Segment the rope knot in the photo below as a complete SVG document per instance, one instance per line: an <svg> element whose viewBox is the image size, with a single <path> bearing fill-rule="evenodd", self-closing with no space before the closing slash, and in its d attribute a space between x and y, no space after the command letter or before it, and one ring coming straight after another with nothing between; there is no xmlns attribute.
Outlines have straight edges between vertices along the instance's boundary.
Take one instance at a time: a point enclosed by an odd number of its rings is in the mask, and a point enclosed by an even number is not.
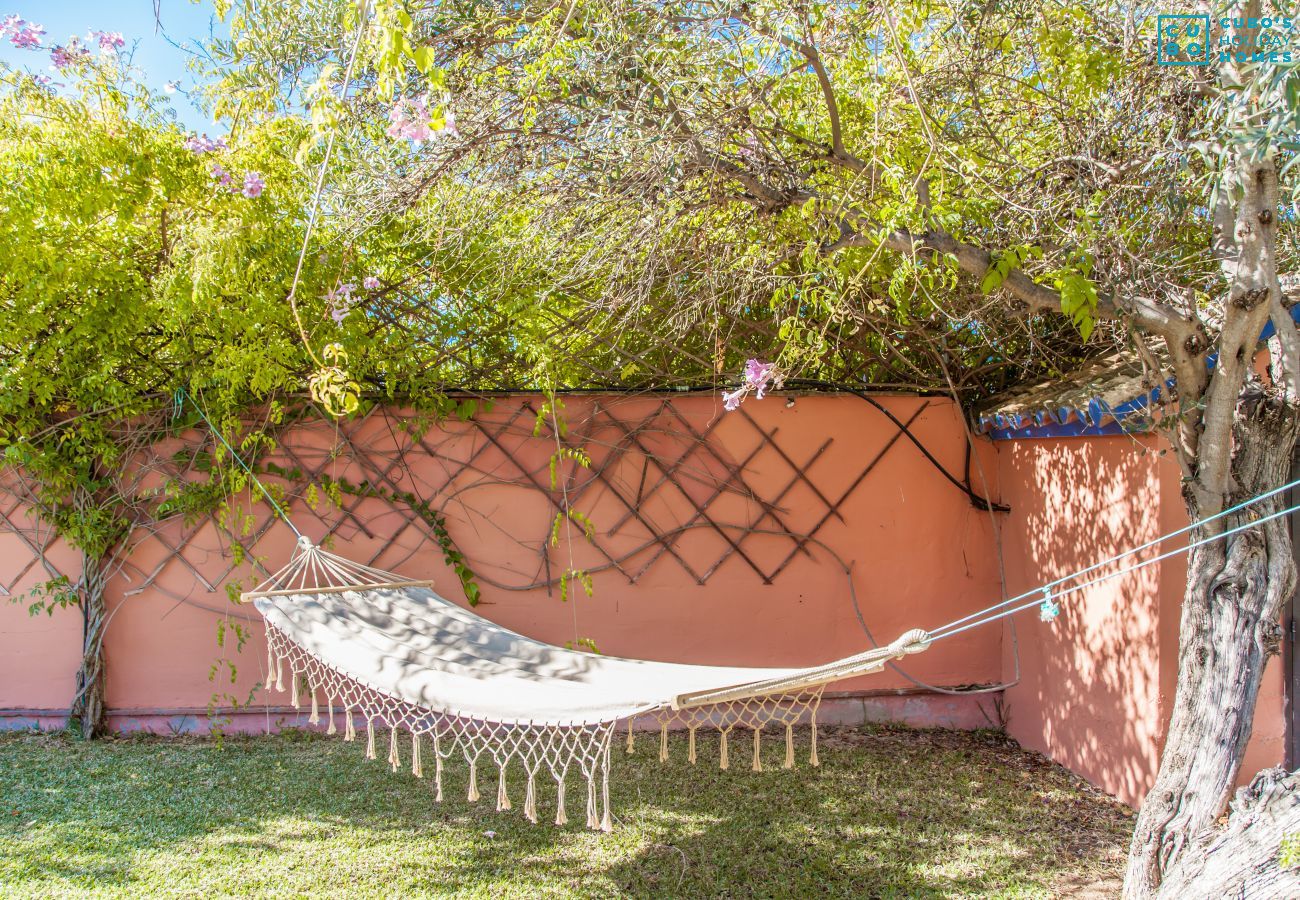
<svg viewBox="0 0 1300 900"><path fill-rule="evenodd" d="M889 646L889 650L900 655L918 653L928 649L931 640L929 634L923 629L911 629L899 637Z"/></svg>

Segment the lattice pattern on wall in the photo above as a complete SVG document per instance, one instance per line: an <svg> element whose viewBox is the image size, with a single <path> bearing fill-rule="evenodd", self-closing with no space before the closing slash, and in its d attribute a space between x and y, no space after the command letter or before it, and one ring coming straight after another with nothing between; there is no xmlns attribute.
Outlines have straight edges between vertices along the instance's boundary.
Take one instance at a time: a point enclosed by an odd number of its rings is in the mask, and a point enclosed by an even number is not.
<svg viewBox="0 0 1300 900"><path fill-rule="evenodd" d="M632 585L662 566L677 566L694 584L705 585L724 565L742 566L758 583L771 584L801 554L811 554L825 526L843 518L843 507L900 439L900 431L862 461L847 480L842 466L823 463L836 438L794 442L743 407L733 414L691 417L670 395L628 397L602 396L570 400L567 432L557 437L548 418L537 428L541 400L535 396L510 398L467 419L429 423L408 412L375 406L354 419L336 420L311 407L281 431L276 451L252 463L264 481L283 490L296 525L316 541L342 548L360 563L421 576L442 556L429 510L445 517L448 530L484 587L505 590L554 589L571 565L590 573L616 573ZM213 519L138 529L124 567L127 597L149 590L220 613L228 607L200 597L261 580L292 544L288 530L252 492L234 503L249 512L244 526L235 514L218 527ZM0 498L0 528L16 535L30 558L8 578L28 578L34 566L50 567L48 550L59 538L37 522L19 522L21 502L10 491ZM182 477L203 477L173 461L215 444L208 432L160 445L145 466ZM475 536L488 527L506 532L517 549L508 562L481 557ZM595 530L587 540L578 528L564 530L559 548L549 541L556 520L572 508L590 516ZM550 461L557 448L580 449L590 456L589 468L562 461L553 484ZM911 426L927 407L923 400L903 420ZM327 484L339 486L334 503L323 498ZM730 430L724 443L717 433L724 422Z"/></svg>
<svg viewBox="0 0 1300 900"><path fill-rule="evenodd" d="M75 580L78 575L79 556L65 543L53 526L34 514L29 499L31 487L20 470L0 468L0 558L5 562L0 568L0 603L28 592L36 585L61 577Z"/></svg>

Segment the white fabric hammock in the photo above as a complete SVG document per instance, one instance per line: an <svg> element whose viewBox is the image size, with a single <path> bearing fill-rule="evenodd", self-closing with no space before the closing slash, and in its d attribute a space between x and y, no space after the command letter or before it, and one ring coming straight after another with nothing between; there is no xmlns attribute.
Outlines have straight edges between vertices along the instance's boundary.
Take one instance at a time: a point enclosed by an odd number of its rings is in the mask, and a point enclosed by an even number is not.
<svg viewBox="0 0 1300 900"><path fill-rule="evenodd" d="M330 554L303 538L291 563L242 599L252 601L268 625L268 686L284 690L284 666L288 664L293 704L299 706L303 685L309 690L313 722L319 722L322 694L328 708L330 734L336 732L335 709L343 716L345 740L354 736L354 711L367 721L367 755L374 758L376 722L390 731L389 760L395 770L400 763L398 730L410 732L413 773L422 777L421 738L433 740L437 799L441 801L443 760L458 752L469 766L469 800L478 800L477 768L485 755L498 767L498 809L508 809L507 768L516 761L528 776L524 814L537 821L535 777L544 770L559 783L557 823L565 823L564 782L571 768L579 769L588 786L587 825L609 829L608 781L610 736L617 721L628 722L628 751L632 750L632 719L646 714L660 722L660 757L667 758L667 729L677 725L689 730L689 759L696 761L696 729L708 725L720 730L720 767L729 767L728 737L737 726L753 730L753 769L761 769L761 732L765 725L785 726L787 768L794 764L792 726L806 718L812 726L811 763L816 765L816 710L826 683L882 669L890 660L927 649L930 637L922 630L910 631L888 646L811 668L751 668L706 666L624 659L564 649L512 632L437 595L428 581L410 581ZM600 782L604 815L597 815L596 782Z"/></svg>

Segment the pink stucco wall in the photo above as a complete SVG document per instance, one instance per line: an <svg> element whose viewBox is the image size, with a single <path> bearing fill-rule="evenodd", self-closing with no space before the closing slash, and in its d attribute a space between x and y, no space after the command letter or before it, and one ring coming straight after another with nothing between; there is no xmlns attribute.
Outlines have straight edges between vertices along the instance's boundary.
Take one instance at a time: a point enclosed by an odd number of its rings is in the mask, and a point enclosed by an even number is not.
<svg viewBox="0 0 1300 900"><path fill-rule="evenodd" d="M447 422L415 440L387 412L340 433L320 424L299 428L285 439L278 462L358 482L382 482L431 500L483 582L484 616L553 643L592 638L603 653L688 662L793 666L830 660L870 646L852 602L881 642L913 627L934 627L1002 597L993 519L942 478L881 414L853 397L775 397L724 415L714 397L569 398L567 417L593 454L593 467L571 484L576 506L592 517L599 549L579 538L547 546L554 510L546 490L552 441L532 437L534 398L508 398L478 417L485 428ZM887 719L960 728L992 724L1001 710L1012 735L1129 802L1138 803L1153 779L1175 683L1182 559L1173 559L1074 596L1053 625L1025 612L1011 626L975 629L906 662L910 674L937 685L989 684L1020 675L1003 702L926 695L893 671L847 683L825 715L845 721ZM230 540L211 523L171 523L142 539L109 594L108 703L120 728L203 730L206 707L239 708L234 724L257 729L301 720L260 689L265 645L256 615L227 601L225 585L257 580L247 566L231 569ZM1012 506L996 518L1010 595L1185 525L1176 469L1155 438L1106 437L979 444L970 468L977 491ZM0 724L56 725L72 694L81 630L75 609L32 617L22 604L0 603ZM346 497L342 505L294 503L295 520L314 539L334 529L334 549L416 577L432 577L447 596L460 600L459 584L424 534L384 501ZM957 410L946 400L882 397L950 471L965 472L966 438ZM0 584L16 596L51 575L33 562L29 542L50 540L14 507L0 513L28 529L22 537L0 528ZM1261 699L1244 772L1281 761L1284 732L1281 667L1274 662ZM286 560L294 536L258 505L246 541L268 568ZM553 589L510 590L566 568L571 550L574 564L595 570L595 594L562 601ZM682 564L706 574L728 543L708 522L726 526L754 565L733 554L699 585ZM766 585L755 568L770 574L795 545L787 533L807 534L824 518L815 540ZM48 556L54 569L76 574L77 555L54 539ZM690 524L667 553L651 539ZM707 453L681 438L690 431L707 437ZM663 472L646 452L673 469L674 477L656 490Z"/></svg>
<svg viewBox="0 0 1300 900"><path fill-rule="evenodd" d="M1178 556L1093 587L1062 601L1063 614L1053 623L1042 623L1033 614L1017 618L1004 632L1004 672L1009 679L1014 674L1013 648L1019 648L1020 682L1006 692L1010 733L1026 746L1040 750L1126 802L1138 804L1154 779L1176 684L1179 613L1185 580L1185 557ZM999 446L999 480L1012 511L1005 521L1004 542L1009 591L1016 594L1187 525L1188 519L1179 493L1180 473L1160 438L1114 436L1006 442ZM1281 661L1273 660L1266 676L1242 777L1282 761L1284 732Z"/></svg>
<svg viewBox="0 0 1300 900"><path fill-rule="evenodd" d="M562 601L553 589L506 590L570 565L596 569L608 559L580 537L546 547L555 508L528 478L545 484L553 441L532 437L532 413L496 433L499 447L459 421L432 429L420 445L386 419L373 417L342 440L328 427L304 427L288 436L280 460L358 483L386 473L401 488L434 500L483 583L482 615L554 643L590 637L604 654L719 664L799 665L831 660L871 646L853 608L853 593L876 638L886 642L911 627L938 625L990 600L999 590L990 519L940 476L879 412L853 397L779 397L744 405L748 416L724 414L714 396L673 399L670 418L651 418L662 398L569 398L567 419L593 450L593 470L607 462L601 449L620 441L624 448L574 503L594 522L600 547L623 564L595 573L595 593ZM170 715L215 706L283 704L260 690L265 647L255 614L227 602L222 575L229 564L228 540L209 522L190 529L177 522L142 540L109 595L111 623L107 633L108 705L124 716ZM699 518L694 510L728 480L727 467L745 461L745 492L728 488L707 505L708 521L807 535L828 514L827 502L848 495L807 546L768 584L740 555L732 555L701 585L666 551L634 583L630 582L658 548L640 549L652 531L669 532ZM31 711L67 708L79 628L74 611L28 621L25 610L0 607L0 707ZM294 518L317 540L336 523L335 550L419 577L432 577L447 596L461 599L458 583L439 553L382 500L344 498L344 513L322 500L314 511L298 502ZM973 632L907 662L908 672L939 685L995 682L1000 675L1000 633L994 628ZM960 475L965 467L965 432L954 406L945 400L883 397L890 410L905 420L920 411L911 429L949 470ZM865 717L895 710L898 718L925 724L986 724L993 721L965 711L928 712L910 695L881 701ZM684 532L672 550L700 574L727 548L727 539L710 527ZM768 575L795 545L788 535L751 533L742 549ZM272 569L286 560L294 539L288 529L274 524L254 550ZM887 673L838 686L843 690L898 691L914 687L899 675ZM671 483L651 492L659 474L641 449L681 462ZM526 400L512 397L479 417L497 425L508 422ZM678 435L685 426L707 436L711 451L684 453ZM640 519L611 532L638 490ZM994 449L985 444L975 468L996 475ZM641 423L634 446L613 422ZM242 568L231 575L249 587L254 578ZM854 486L867 464L883 452L879 462ZM234 627L248 630L240 650ZM255 532L267 515L258 507ZM773 435L764 447L758 429Z"/></svg>

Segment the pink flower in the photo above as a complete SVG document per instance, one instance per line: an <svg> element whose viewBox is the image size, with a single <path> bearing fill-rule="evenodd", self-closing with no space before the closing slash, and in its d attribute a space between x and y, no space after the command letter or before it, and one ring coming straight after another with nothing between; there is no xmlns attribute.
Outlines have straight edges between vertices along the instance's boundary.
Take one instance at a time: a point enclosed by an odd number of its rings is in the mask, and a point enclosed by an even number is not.
<svg viewBox="0 0 1300 900"><path fill-rule="evenodd" d="M222 187L230 187L232 180L232 176L219 164L214 163L211 168L211 175Z"/></svg>
<svg viewBox="0 0 1300 900"><path fill-rule="evenodd" d="M8 37L12 45L20 49L34 49L39 47L41 43L41 37L45 32L44 27L26 21L16 15L11 15L5 19L3 25L0 25L0 34Z"/></svg>
<svg viewBox="0 0 1300 900"><path fill-rule="evenodd" d="M363 279L362 285L365 290L374 291L379 289L381 284L379 278L372 275L373 276L368 276Z"/></svg>
<svg viewBox="0 0 1300 900"><path fill-rule="evenodd" d="M337 325L341 325L351 310L353 302L353 294L356 289L355 283L344 283L326 293L324 300L331 305L331 317Z"/></svg>
<svg viewBox="0 0 1300 900"><path fill-rule="evenodd" d="M743 400L750 392L754 393L757 399L763 399L774 378L776 368L774 363L767 363L752 358L747 361L742 378L742 384L733 392L723 394L724 408L728 411L733 411L738 408Z"/></svg>
<svg viewBox="0 0 1300 900"><path fill-rule="evenodd" d="M255 172L250 172L245 175L242 191L243 196L249 199L254 199L260 196L265 186L265 182L259 173Z"/></svg>
<svg viewBox="0 0 1300 900"><path fill-rule="evenodd" d="M59 70L63 70L88 59L90 54L88 50L84 47L76 37L72 37L66 46L54 46L50 52L52 66Z"/></svg>
<svg viewBox="0 0 1300 900"><path fill-rule="evenodd" d="M426 102L422 99L403 98L395 103L389 112L390 124L387 132L390 137L408 139L418 143L428 140L433 135L429 125L429 114Z"/></svg>
<svg viewBox="0 0 1300 900"><path fill-rule="evenodd" d="M197 155L227 149L226 144L222 138L211 139L204 133L203 135L192 135L183 142L184 147Z"/></svg>
<svg viewBox="0 0 1300 900"><path fill-rule="evenodd" d="M755 390L756 398L762 400L765 395L775 369L775 363L765 363L752 358L747 361L744 377L747 384Z"/></svg>
<svg viewBox="0 0 1300 900"><path fill-rule="evenodd" d="M117 32L91 31L88 36L88 40L93 40L97 41L100 51L105 53L114 54L126 44L123 35Z"/></svg>

